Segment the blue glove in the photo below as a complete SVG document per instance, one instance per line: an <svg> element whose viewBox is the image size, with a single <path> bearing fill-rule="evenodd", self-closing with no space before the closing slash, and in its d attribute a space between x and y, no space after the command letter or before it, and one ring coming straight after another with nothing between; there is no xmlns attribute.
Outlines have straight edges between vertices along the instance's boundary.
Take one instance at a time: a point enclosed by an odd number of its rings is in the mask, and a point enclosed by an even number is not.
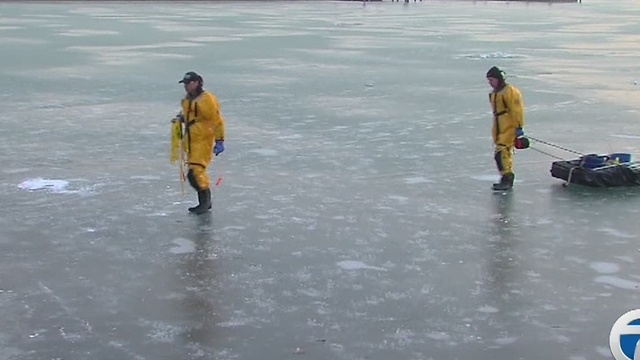
<svg viewBox="0 0 640 360"><path fill-rule="evenodd" d="M215 143L213 150L213 151L216 157L217 156L224 151L224 141L222 140L216 140Z"/></svg>
<svg viewBox="0 0 640 360"><path fill-rule="evenodd" d="M524 132L522 128L520 127L519 126L516 130L516 137L519 138L524 136Z"/></svg>

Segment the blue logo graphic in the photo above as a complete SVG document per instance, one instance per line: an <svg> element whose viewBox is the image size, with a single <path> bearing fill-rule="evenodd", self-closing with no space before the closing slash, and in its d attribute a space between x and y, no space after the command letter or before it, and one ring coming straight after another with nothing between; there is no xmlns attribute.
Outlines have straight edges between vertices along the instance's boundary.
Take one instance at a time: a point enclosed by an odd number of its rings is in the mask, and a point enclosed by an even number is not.
<svg viewBox="0 0 640 360"><path fill-rule="evenodd" d="M611 330L609 342L611 352L615 360L640 360L640 309L636 309L623 314L614 324Z"/></svg>

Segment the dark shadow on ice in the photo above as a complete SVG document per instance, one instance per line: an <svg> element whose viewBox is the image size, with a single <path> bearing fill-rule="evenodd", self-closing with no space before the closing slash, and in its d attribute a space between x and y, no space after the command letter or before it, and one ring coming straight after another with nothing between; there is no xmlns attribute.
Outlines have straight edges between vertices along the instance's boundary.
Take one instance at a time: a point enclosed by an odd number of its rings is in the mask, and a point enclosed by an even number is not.
<svg viewBox="0 0 640 360"><path fill-rule="evenodd" d="M213 250L212 214L207 213L192 217L191 233L184 237L194 242L194 251L177 264L179 267L177 272L182 283L182 288L185 296L178 306L188 320L186 328L182 336L189 348L200 349L206 352L212 351L217 338L216 328L217 320L216 294L217 290L215 254Z"/></svg>

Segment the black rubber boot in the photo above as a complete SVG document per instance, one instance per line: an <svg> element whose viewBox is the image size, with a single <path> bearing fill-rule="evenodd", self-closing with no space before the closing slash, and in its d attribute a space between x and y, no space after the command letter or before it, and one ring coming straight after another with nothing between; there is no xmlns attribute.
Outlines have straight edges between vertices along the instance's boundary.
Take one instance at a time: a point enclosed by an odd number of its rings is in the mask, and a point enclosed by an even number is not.
<svg viewBox="0 0 640 360"><path fill-rule="evenodd" d="M500 183L494 183L493 186L493 190L497 190L504 191L512 189L515 177L514 173L510 173L503 175L501 178Z"/></svg>
<svg viewBox="0 0 640 360"><path fill-rule="evenodd" d="M188 210L189 212L193 212L201 206L202 198L201 191L199 191L197 192L198 198L198 205L193 207L189 207Z"/></svg>
<svg viewBox="0 0 640 360"><path fill-rule="evenodd" d="M198 202L199 202L198 206L188 208L189 212L197 214L201 214L207 211L212 208L211 197L211 193L209 188L204 190L198 191Z"/></svg>

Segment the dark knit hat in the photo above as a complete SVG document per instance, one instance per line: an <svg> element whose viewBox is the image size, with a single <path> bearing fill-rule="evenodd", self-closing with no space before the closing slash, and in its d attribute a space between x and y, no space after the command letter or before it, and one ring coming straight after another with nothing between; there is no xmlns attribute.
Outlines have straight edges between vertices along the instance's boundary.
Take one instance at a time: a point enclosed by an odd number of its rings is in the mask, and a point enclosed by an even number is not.
<svg viewBox="0 0 640 360"><path fill-rule="evenodd" d="M504 81L504 73L502 70L495 66L492 66L494 67L490 68L486 75L489 79L489 77L497 79L501 81Z"/></svg>

